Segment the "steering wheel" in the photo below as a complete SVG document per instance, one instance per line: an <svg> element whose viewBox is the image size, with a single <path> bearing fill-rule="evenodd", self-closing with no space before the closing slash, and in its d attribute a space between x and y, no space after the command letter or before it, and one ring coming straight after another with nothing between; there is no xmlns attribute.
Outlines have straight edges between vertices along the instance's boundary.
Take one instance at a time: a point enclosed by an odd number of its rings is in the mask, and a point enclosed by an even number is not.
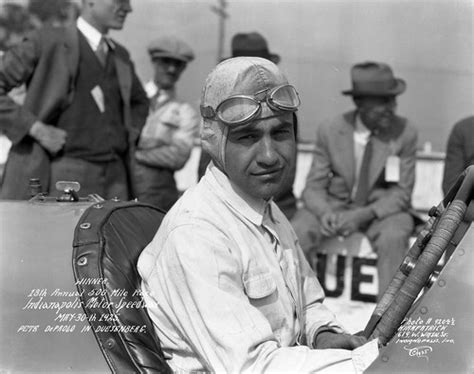
<svg viewBox="0 0 474 374"><path fill-rule="evenodd" d="M364 335L369 339L379 338L379 344L386 345L395 334L398 328L403 321L416 298L429 281L431 276L463 218L466 212L467 206L473 198L474 182L474 166L470 166L461 174L446 196L438 206L432 208L429 213L430 217L415 241L377 305L364 331Z"/></svg>

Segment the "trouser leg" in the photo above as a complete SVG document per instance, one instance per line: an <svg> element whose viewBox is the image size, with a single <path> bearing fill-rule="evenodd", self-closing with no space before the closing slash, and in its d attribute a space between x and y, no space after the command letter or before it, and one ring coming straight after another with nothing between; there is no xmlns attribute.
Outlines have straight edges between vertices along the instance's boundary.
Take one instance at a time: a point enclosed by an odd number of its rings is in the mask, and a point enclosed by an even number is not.
<svg viewBox="0 0 474 374"><path fill-rule="evenodd" d="M157 167L153 167L134 161L132 167L134 191L136 196L140 202L151 204L167 211L177 201L179 194L174 177L174 171L167 168Z"/></svg>
<svg viewBox="0 0 474 374"><path fill-rule="evenodd" d="M408 240L413 231L414 225L413 217L409 213L399 212L383 218L383 219L373 221L365 233L371 242L378 257L377 262L379 285L379 296L385 291L401 263L408 249Z"/></svg>
<svg viewBox="0 0 474 374"><path fill-rule="evenodd" d="M105 180L105 198L108 199L117 198L123 201L128 201L130 197L128 185L129 184L127 176L128 172L125 163L121 160L117 160L115 161L105 162L103 166L105 174L104 178Z"/></svg>
<svg viewBox="0 0 474 374"><path fill-rule="evenodd" d="M319 219L308 210L304 208L296 211L296 212L291 220L291 223L294 230L298 239L300 246L308 259L310 253L316 251L320 245L322 238Z"/></svg>
<svg viewBox="0 0 474 374"><path fill-rule="evenodd" d="M67 157L63 157L53 160L51 164L50 187L50 194L57 197L60 193L55 190L55 183L58 181L76 181L80 183L81 187L79 192L79 196L86 196L90 194L97 194L106 199L111 199L116 197L122 200L128 200L128 193L127 172L123 161L119 159L107 162L90 162L82 159Z"/></svg>

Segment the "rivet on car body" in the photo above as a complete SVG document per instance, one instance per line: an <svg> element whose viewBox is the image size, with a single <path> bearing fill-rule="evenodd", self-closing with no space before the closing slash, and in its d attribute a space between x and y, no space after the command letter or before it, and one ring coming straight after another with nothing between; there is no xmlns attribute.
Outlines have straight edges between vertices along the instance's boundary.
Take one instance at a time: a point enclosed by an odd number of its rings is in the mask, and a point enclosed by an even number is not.
<svg viewBox="0 0 474 374"><path fill-rule="evenodd" d="M109 338L108 340L107 338L106 344L107 348L111 349L115 347L115 343L116 344L114 339L113 338Z"/></svg>
<svg viewBox="0 0 474 374"><path fill-rule="evenodd" d="M91 224L87 222L83 222L85 223L80 224L80 228L83 229L89 229L91 226Z"/></svg>

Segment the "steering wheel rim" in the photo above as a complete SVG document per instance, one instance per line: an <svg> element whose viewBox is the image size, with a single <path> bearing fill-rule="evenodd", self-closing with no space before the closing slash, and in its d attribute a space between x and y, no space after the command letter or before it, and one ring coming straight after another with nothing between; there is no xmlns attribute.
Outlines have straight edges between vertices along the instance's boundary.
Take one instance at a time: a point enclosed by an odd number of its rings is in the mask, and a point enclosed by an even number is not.
<svg viewBox="0 0 474 374"><path fill-rule="evenodd" d="M431 216L405 258L390 284L380 299L364 331L364 335L369 339L378 338L380 344L385 345L394 335L422 289L424 288L462 220L466 212L468 202L472 199L474 187L474 166L470 166L460 175L455 183L451 188L446 197L436 208L431 211ZM448 204L447 210L443 207Z"/></svg>

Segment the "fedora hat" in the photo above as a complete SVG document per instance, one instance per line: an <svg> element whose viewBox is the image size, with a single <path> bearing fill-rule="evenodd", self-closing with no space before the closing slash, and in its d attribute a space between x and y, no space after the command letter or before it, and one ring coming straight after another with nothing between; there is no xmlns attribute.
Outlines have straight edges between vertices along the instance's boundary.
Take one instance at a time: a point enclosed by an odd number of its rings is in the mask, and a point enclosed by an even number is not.
<svg viewBox="0 0 474 374"><path fill-rule="evenodd" d="M238 33L233 36L231 43L232 57L243 57L247 56L252 57L259 57L267 59L273 62L273 63L278 64L280 60L280 55L270 52L268 46L266 39L260 34L256 32L251 32L249 33Z"/></svg>
<svg viewBox="0 0 474 374"><path fill-rule="evenodd" d="M404 80L394 77L392 70L388 64L376 62L365 62L354 65L351 70L352 89L350 90L343 91L342 94L356 96L393 96L398 95L404 92L406 88L406 84Z"/></svg>

